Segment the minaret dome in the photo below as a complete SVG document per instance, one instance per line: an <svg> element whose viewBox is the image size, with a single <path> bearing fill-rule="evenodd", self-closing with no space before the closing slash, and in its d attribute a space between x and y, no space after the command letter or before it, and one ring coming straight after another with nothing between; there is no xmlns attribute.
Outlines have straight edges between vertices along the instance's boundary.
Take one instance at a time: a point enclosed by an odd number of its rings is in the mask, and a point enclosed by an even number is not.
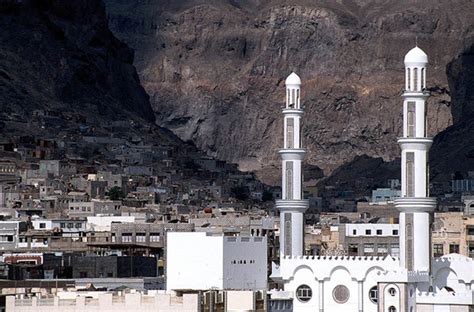
<svg viewBox="0 0 474 312"><path fill-rule="evenodd" d="M290 86L300 86L301 84L301 80L299 76L295 73L293 72L286 78L285 83L286 86L292 85Z"/></svg>
<svg viewBox="0 0 474 312"><path fill-rule="evenodd" d="M405 65L416 64L427 64L428 62L428 58L426 53L421 49L417 46L416 46L408 52L405 56L404 61Z"/></svg>

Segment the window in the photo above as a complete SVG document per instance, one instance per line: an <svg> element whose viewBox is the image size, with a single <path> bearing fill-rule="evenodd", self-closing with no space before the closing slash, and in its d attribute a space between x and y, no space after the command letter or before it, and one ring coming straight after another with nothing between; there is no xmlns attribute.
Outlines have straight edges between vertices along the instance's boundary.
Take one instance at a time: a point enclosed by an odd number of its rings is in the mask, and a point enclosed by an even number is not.
<svg viewBox="0 0 474 312"><path fill-rule="evenodd" d="M350 296L350 294L349 290L346 286L342 285L337 285L333 290L332 294L334 299L336 303L342 304L347 302Z"/></svg>
<svg viewBox="0 0 474 312"><path fill-rule="evenodd" d="M370 301L376 304L378 301L378 290L377 286L372 287L369 291L369 297Z"/></svg>
<svg viewBox="0 0 474 312"><path fill-rule="evenodd" d="M287 161L286 164L286 199L293 199L293 162L291 161Z"/></svg>
<svg viewBox="0 0 474 312"><path fill-rule="evenodd" d="M137 233L136 236L136 242L139 243L139 242L141 243L145 243L146 241L146 234L144 233Z"/></svg>
<svg viewBox="0 0 474 312"><path fill-rule="evenodd" d="M348 252L349 256L357 256L358 254L358 244L349 244L348 248Z"/></svg>
<svg viewBox="0 0 474 312"><path fill-rule="evenodd" d="M309 301L312 297L312 289L307 285L301 285L297 288L296 292L296 296L299 301L305 303Z"/></svg>
<svg viewBox="0 0 474 312"><path fill-rule="evenodd" d="M355 229L353 229L353 235L357 235L357 230Z"/></svg>
<svg viewBox="0 0 474 312"><path fill-rule="evenodd" d="M74 227L74 223L68 223L67 226L68 229L72 229Z"/></svg>
<svg viewBox="0 0 474 312"><path fill-rule="evenodd" d="M150 233L150 242L159 242L160 240L160 233Z"/></svg>
<svg viewBox="0 0 474 312"><path fill-rule="evenodd" d="M294 118L288 118L287 121L287 127L286 142L287 144L286 148L294 148Z"/></svg>
<svg viewBox="0 0 474 312"><path fill-rule="evenodd" d="M397 312L397 310L394 306L390 306L388 309L388 312Z"/></svg>
<svg viewBox="0 0 474 312"><path fill-rule="evenodd" d="M408 101L410 102L407 102L407 137L416 137L416 102L412 101Z"/></svg>
<svg viewBox="0 0 474 312"><path fill-rule="evenodd" d="M76 223L75 226L76 229L78 229L82 228L82 224L80 223Z"/></svg>
<svg viewBox="0 0 474 312"><path fill-rule="evenodd" d="M392 235L397 236L399 235L398 230L399 229L393 229L392 231Z"/></svg>
<svg viewBox="0 0 474 312"><path fill-rule="evenodd" d="M467 229L467 235L474 235L474 226L468 226Z"/></svg>
<svg viewBox="0 0 474 312"><path fill-rule="evenodd" d="M40 223L39 226L39 228L43 229L46 228L46 224L44 223Z"/></svg>
<svg viewBox="0 0 474 312"><path fill-rule="evenodd" d="M414 195L414 153L412 152L407 152L406 155L406 188L405 193L406 191L406 197L413 197Z"/></svg>
<svg viewBox="0 0 474 312"><path fill-rule="evenodd" d="M434 244L433 247L433 256L436 257L441 257L443 254L443 244Z"/></svg>
<svg viewBox="0 0 474 312"><path fill-rule="evenodd" d="M449 253L458 253L459 255L459 244L450 244L449 247Z"/></svg>
<svg viewBox="0 0 474 312"><path fill-rule="evenodd" d="M365 244L364 245L364 255L373 255L374 251L374 244L372 243L367 243Z"/></svg>
<svg viewBox="0 0 474 312"><path fill-rule="evenodd" d="M384 255L388 254L388 248L386 243L381 243L377 245L377 255Z"/></svg>
<svg viewBox="0 0 474 312"><path fill-rule="evenodd" d="M381 229L377 229L376 232L377 235L382 235L382 230Z"/></svg>
<svg viewBox="0 0 474 312"><path fill-rule="evenodd" d="M115 233L112 233L111 236L111 242L114 243L116 242L116 237Z"/></svg>
<svg viewBox="0 0 474 312"><path fill-rule="evenodd" d="M66 223L62 222L60 224L60 228L65 228L66 227Z"/></svg>
<svg viewBox="0 0 474 312"><path fill-rule="evenodd" d="M365 232L366 235L371 235L371 230L370 229L366 229Z"/></svg>
<svg viewBox="0 0 474 312"><path fill-rule="evenodd" d="M474 242L472 241L468 241L468 253L469 257L474 258Z"/></svg>
<svg viewBox="0 0 474 312"><path fill-rule="evenodd" d="M123 233L122 236L122 243L131 243L132 241L132 233Z"/></svg>
<svg viewBox="0 0 474 312"><path fill-rule="evenodd" d="M390 287L392 288L389 288L388 292L391 296L395 296L397 292L395 288L394 287Z"/></svg>

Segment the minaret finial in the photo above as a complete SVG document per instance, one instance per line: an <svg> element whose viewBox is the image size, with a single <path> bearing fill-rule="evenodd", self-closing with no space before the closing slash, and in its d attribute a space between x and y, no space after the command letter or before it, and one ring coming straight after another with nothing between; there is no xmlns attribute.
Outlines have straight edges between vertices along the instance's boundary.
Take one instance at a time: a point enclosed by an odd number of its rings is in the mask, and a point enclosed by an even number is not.
<svg viewBox="0 0 474 312"><path fill-rule="evenodd" d="M418 36L416 35L415 40L415 44L417 48L418 46L418 39L417 41Z"/></svg>

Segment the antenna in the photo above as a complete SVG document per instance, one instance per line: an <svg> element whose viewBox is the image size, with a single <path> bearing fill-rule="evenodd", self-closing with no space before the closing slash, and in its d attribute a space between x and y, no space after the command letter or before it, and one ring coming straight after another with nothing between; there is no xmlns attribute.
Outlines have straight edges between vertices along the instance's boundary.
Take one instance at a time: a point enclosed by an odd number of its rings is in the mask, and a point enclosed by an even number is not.
<svg viewBox="0 0 474 312"><path fill-rule="evenodd" d="M415 40L416 47L419 45L417 44L418 42L417 38L419 37L416 35Z"/></svg>

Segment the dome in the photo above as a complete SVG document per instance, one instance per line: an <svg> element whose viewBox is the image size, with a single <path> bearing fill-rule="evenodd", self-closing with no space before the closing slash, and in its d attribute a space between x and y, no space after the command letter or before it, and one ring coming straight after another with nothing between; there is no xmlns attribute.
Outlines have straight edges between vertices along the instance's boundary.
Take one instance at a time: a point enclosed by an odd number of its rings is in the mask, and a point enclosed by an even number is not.
<svg viewBox="0 0 474 312"><path fill-rule="evenodd" d="M426 53L418 47L416 45L416 47L412 49L405 55L404 62L407 63L428 63L428 58Z"/></svg>
<svg viewBox="0 0 474 312"><path fill-rule="evenodd" d="M285 85L301 85L301 80L299 76L296 73L292 72L286 79L285 81Z"/></svg>

